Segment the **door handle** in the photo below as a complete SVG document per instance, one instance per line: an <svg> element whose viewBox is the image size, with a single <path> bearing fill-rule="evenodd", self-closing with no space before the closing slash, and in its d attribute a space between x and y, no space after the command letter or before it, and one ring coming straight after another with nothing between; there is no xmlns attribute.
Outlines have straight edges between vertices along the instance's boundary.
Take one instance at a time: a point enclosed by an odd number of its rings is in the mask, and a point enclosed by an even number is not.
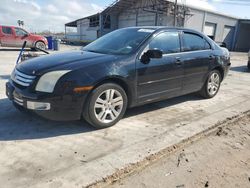
<svg viewBox="0 0 250 188"><path fill-rule="evenodd" d="M177 56L175 63L177 66L181 66L182 64L181 59L178 57Z"/></svg>
<svg viewBox="0 0 250 188"><path fill-rule="evenodd" d="M213 60L214 58L213 54L212 56L211 54L209 57L209 60Z"/></svg>

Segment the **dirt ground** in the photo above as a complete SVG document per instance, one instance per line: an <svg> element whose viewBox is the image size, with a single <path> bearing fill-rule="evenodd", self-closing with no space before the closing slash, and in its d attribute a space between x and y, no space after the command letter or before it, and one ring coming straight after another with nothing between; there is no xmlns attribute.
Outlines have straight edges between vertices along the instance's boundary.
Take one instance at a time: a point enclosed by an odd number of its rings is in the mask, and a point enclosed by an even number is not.
<svg viewBox="0 0 250 188"><path fill-rule="evenodd" d="M167 157L164 157L153 164L136 172L130 176L118 181L114 184L106 187L115 188L119 187L124 188L129 188L134 187L143 188L147 187L152 188L166 187L187 188L205 187L220 188L229 188L234 187L245 188L250 187L250 112L240 118L224 124L218 128L215 132L204 138Z"/></svg>

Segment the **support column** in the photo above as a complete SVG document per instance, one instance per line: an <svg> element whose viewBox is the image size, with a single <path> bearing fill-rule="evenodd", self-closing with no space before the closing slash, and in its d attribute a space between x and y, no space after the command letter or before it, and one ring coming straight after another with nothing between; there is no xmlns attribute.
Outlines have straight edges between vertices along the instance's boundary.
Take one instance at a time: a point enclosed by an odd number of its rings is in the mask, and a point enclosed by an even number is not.
<svg viewBox="0 0 250 188"><path fill-rule="evenodd" d="M103 16L101 12L99 15L99 36L97 37L101 37L103 34Z"/></svg>
<svg viewBox="0 0 250 188"><path fill-rule="evenodd" d="M206 10L204 13L202 27L202 31L200 31L204 33L206 20L207 14Z"/></svg>

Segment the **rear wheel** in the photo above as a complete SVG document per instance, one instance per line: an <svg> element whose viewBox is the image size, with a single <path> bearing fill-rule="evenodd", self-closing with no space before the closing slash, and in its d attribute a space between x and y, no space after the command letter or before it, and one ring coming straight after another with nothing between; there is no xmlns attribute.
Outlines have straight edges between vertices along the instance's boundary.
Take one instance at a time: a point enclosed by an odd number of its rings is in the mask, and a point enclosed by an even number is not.
<svg viewBox="0 0 250 188"><path fill-rule="evenodd" d="M35 47L43 50L46 50L46 46L44 42L38 41L37 43L36 41Z"/></svg>
<svg viewBox="0 0 250 188"><path fill-rule="evenodd" d="M112 126L118 122L123 116L126 110L127 106L127 96L123 88L118 85L114 83L106 83L96 88L92 93L85 108L83 115L86 120L92 125L97 128L106 128Z"/></svg>
<svg viewBox="0 0 250 188"><path fill-rule="evenodd" d="M220 72L218 70L214 70L210 72L208 76L207 80L204 85L200 92L200 95L205 98L213 98L218 92L220 88L221 80L222 80Z"/></svg>

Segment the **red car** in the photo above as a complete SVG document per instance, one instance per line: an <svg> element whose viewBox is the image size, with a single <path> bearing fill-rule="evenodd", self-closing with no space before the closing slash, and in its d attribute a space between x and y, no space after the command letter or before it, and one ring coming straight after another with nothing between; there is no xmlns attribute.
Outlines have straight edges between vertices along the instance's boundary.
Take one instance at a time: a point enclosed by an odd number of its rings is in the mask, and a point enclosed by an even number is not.
<svg viewBox="0 0 250 188"><path fill-rule="evenodd" d="M46 38L42 36L29 33L23 29L18 27L10 26L1 26L0 24L0 46L11 47L22 47L24 41L27 41L26 47L32 48L33 49L37 47L38 48L45 50L48 44L48 42Z"/></svg>

